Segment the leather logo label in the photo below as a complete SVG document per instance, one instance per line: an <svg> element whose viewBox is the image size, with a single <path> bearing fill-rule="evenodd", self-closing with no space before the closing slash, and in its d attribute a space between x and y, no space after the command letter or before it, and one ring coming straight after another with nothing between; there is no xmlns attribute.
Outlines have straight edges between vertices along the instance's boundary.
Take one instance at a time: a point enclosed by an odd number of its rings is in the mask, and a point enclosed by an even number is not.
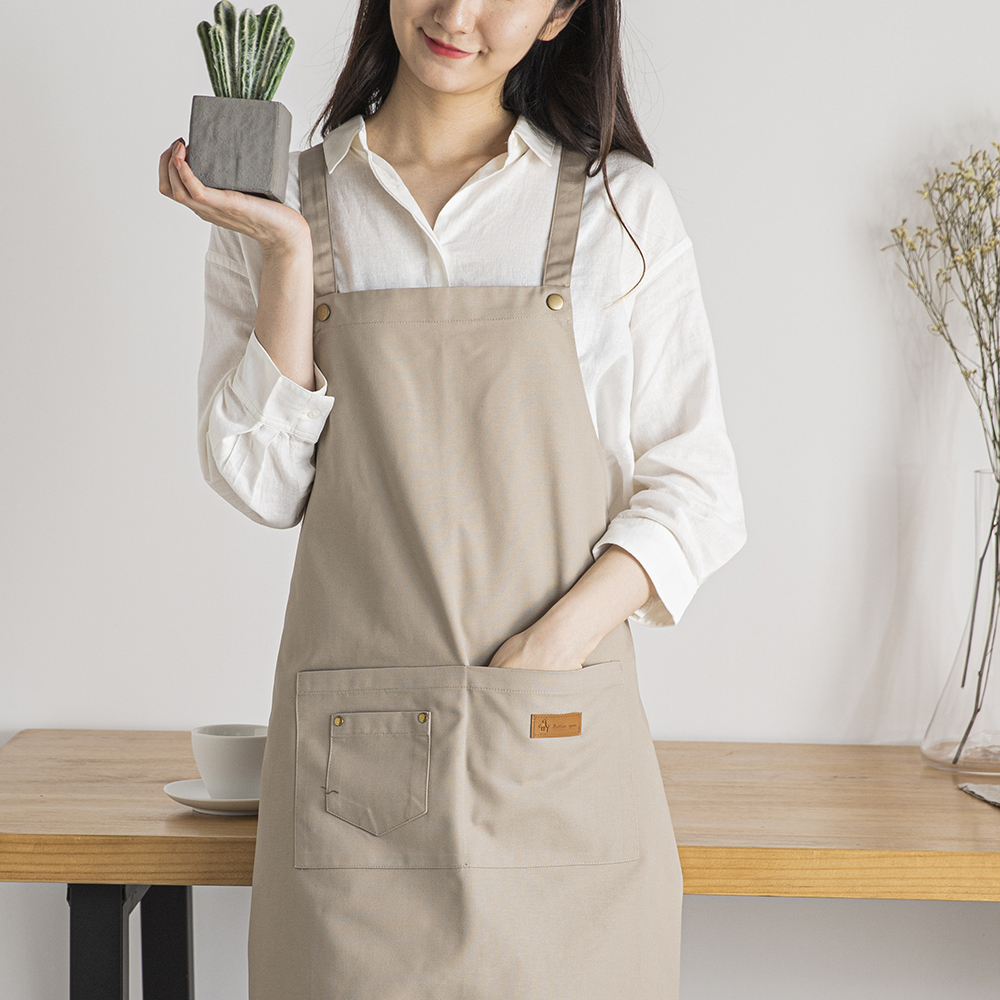
<svg viewBox="0 0 1000 1000"><path fill-rule="evenodd" d="M531 738L540 737L561 737L582 735L582 712L553 714L531 714L530 734Z"/></svg>

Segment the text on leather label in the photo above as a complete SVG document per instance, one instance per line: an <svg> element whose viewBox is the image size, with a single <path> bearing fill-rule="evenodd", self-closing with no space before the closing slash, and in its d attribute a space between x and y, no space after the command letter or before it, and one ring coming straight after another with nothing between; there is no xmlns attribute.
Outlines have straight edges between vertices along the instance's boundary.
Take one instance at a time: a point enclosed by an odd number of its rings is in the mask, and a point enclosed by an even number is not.
<svg viewBox="0 0 1000 1000"><path fill-rule="evenodd" d="M560 737L581 735L582 729L582 712L553 714L531 714L531 720L530 737Z"/></svg>

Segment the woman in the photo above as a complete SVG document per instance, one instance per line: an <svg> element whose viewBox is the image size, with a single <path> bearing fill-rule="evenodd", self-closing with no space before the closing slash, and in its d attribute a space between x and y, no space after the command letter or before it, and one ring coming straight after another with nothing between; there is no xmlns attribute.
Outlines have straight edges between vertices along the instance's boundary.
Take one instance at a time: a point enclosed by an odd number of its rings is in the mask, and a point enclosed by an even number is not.
<svg viewBox="0 0 1000 1000"><path fill-rule="evenodd" d="M200 375L201 453L206 478L231 504L265 525L301 527L276 672L262 787L249 942L250 1000L521 1000L566 998L666 1000L677 996L681 876L663 785L638 689L628 620L673 625L702 581L744 544L742 508L719 399L715 363L689 240L630 111L620 72L618 0L368 0L362 3L344 70L322 117L323 142L292 156L286 205L203 187L190 171L180 139L160 157L160 190L214 225L206 261L206 339Z"/></svg>

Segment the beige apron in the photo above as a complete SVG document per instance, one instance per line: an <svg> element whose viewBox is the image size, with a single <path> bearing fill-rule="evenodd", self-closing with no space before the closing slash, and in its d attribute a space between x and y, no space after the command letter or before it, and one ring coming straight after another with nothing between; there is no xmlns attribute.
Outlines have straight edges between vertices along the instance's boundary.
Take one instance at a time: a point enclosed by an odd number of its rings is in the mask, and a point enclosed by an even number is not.
<svg viewBox="0 0 1000 1000"><path fill-rule="evenodd" d="M315 480L303 519L277 665L262 787L249 936L250 1000L673 1000L677 998L682 876L663 785L638 688L630 629L624 622L600 643L581 670L557 671L487 667L502 642L539 618L593 563L591 550L607 526L607 472L585 396L574 337L569 286L585 183L585 162L579 154L563 152L541 287L435 287L336 292L324 142L300 155L302 204L314 241L316 359L337 402L317 444Z"/></svg>

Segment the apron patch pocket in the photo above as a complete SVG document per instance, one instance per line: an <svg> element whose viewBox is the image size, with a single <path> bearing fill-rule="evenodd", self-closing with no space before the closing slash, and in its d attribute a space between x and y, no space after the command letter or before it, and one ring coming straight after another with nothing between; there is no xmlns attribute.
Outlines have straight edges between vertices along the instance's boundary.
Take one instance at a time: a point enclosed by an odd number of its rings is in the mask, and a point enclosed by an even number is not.
<svg viewBox="0 0 1000 1000"><path fill-rule="evenodd" d="M477 737L468 743L469 833L467 866L491 868L605 864L635 861L639 855L630 727L621 661L605 661L575 670L557 671L470 667L470 729Z"/></svg>
<svg viewBox="0 0 1000 1000"><path fill-rule="evenodd" d="M424 711L346 711L330 715L330 740L325 789L327 812L375 836L380 836L426 814L430 757L431 713Z"/></svg>
<svg viewBox="0 0 1000 1000"><path fill-rule="evenodd" d="M464 772L465 667L444 665L427 667L394 666L304 670L297 673L294 823L294 867L301 869L359 868L364 869L451 868L463 866L461 776Z"/></svg>

